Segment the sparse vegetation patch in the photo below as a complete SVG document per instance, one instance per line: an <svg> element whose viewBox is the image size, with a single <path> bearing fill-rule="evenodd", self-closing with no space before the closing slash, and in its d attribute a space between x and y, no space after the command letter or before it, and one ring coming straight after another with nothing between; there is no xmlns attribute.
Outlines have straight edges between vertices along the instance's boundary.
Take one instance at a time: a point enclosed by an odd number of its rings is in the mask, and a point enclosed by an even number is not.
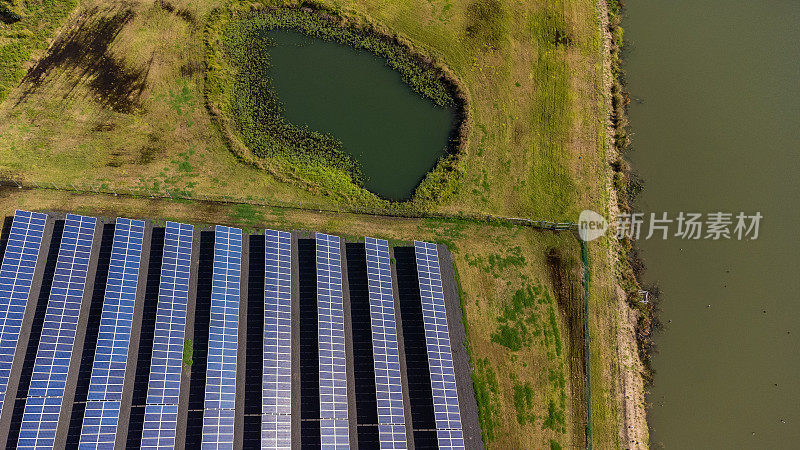
<svg viewBox="0 0 800 450"><path fill-rule="evenodd" d="M2 102L25 75L26 71L24 65L35 51L41 51L47 48L47 41L53 34L63 20L77 4L77 0L45 0L24 2L20 0L0 0L0 102Z"/></svg>

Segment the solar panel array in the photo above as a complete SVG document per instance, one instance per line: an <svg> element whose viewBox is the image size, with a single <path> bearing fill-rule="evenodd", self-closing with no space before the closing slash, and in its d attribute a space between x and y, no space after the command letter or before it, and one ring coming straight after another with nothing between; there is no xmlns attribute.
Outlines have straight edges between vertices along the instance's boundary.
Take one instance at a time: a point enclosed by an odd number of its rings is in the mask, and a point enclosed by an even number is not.
<svg viewBox="0 0 800 450"><path fill-rule="evenodd" d="M92 369L80 442L82 448L92 448L112 446L115 442L128 354L137 288L145 224L144 221L118 218L116 223L96 348Z"/></svg>
<svg viewBox="0 0 800 450"><path fill-rule="evenodd" d="M283 231L265 230L265 270L263 358L262 409L262 448L290 449L291 445L291 335L292 328L291 315L291 234Z"/></svg>
<svg viewBox="0 0 800 450"><path fill-rule="evenodd" d="M319 370L320 407L320 434L322 446L326 448L349 448L348 406L344 325L343 292L341 265L341 249L339 237L316 233L317 304L318 314Z"/></svg>
<svg viewBox="0 0 800 450"><path fill-rule="evenodd" d="M379 438L381 449L406 449L407 447L400 365L389 250L388 241L367 237L365 241L367 273L372 333L373 356L376 387Z"/></svg>
<svg viewBox="0 0 800 450"><path fill-rule="evenodd" d="M0 410L2 407L8 385L12 364L29 295L47 218L46 214L16 210L9 233L5 252L0 269Z"/></svg>
<svg viewBox="0 0 800 450"><path fill-rule="evenodd" d="M193 226L171 222L167 222L166 226L153 345L153 349L142 437L142 448L174 448L178 406L189 284Z"/></svg>
<svg viewBox="0 0 800 450"><path fill-rule="evenodd" d="M67 214L21 422L18 443L19 448L51 448L62 444L55 442L71 359L74 347L97 221L93 218ZM117 218L80 440L80 448L113 448L121 411L123 392L141 262L145 221ZM166 225L141 444L142 448L175 448L179 403L187 308L189 299L193 226L168 221ZM234 448L242 245L242 230L218 225L215 229L214 256L202 440L204 448ZM292 236L289 232L265 230L264 314L261 437L263 448L292 448ZM325 448L350 448L350 432L341 245L340 237L316 233L317 332L319 372L319 419L321 445ZM365 238L365 249L378 429L381 449L403 449L408 448L399 346L389 243L383 239ZM415 242L415 255L438 444L439 448L464 449L464 441L437 247L432 243ZM0 409L4 399L47 220L46 214L16 211L0 269Z"/></svg>
<svg viewBox="0 0 800 450"><path fill-rule="evenodd" d="M464 449L464 443L451 349L450 344L442 283L436 244L415 241L415 250L428 358L432 389L435 418L439 448L454 449Z"/></svg>
<svg viewBox="0 0 800 450"><path fill-rule="evenodd" d="M52 285L46 311L20 430L18 448L52 448L55 443L55 435L75 339L90 258L96 222L96 218L67 214Z"/></svg>
<svg viewBox="0 0 800 450"><path fill-rule="evenodd" d="M234 412L236 396L236 383L240 286L241 274L242 230L218 225L215 229L214 260L210 311L208 355L204 410L202 443L204 448L233 448L234 430Z"/></svg>

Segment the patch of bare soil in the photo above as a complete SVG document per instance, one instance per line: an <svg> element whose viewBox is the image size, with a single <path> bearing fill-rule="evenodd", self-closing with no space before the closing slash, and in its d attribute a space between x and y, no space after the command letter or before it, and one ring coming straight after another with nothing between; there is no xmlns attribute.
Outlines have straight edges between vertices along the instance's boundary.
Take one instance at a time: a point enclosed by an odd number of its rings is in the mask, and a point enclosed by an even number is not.
<svg viewBox="0 0 800 450"><path fill-rule="evenodd" d="M565 340L568 344L567 350L568 360L568 374L571 404L570 409L572 417L572 443L569 448L586 448L585 436L586 418L586 394L585 385L586 381L584 364L585 354L585 339L583 323L583 308L582 289L579 278L575 272L567 268L560 254L554 249L546 256L557 303L562 320L567 325Z"/></svg>
<svg viewBox="0 0 800 450"><path fill-rule="evenodd" d="M626 449L644 449L648 448L649 437L647 428L644 390L644 381L641 375L643 369L637 346L636 336L637 312L628 306L624 291L617 286L617 300L619 310L626 314L620 318L618 355L617 356L620 363L620 382L624 420L623 441Z"/></svg>
<svg viewBox="0 0 800 450"><path fill-rule="evenodd" d="M196 18L193 13L189 10L184 8L176 8L173 4L166 0L157 0L156 4L166 11L176 15L188 23L192 23L196 22Z"/></svg>

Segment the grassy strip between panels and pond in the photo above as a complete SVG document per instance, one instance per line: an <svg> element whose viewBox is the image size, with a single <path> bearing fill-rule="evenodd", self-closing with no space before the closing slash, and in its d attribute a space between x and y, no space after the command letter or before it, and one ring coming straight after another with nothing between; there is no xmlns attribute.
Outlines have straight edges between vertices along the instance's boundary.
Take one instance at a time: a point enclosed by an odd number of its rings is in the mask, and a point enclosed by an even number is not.
<svg viewBox="0 0 800 450"><path fill-rule="evenodd" d="M342 143L333 136L291 123L284 117L284 108L275 91L269 72L271 63L268 50L276 44L266 35L270 30L290 29L315 38L331 41L369 52L385 59L388 66L399 72L403 81L418 93L440 106L453 107L463 102L454 83L447 78L439 67L417 55L396 39L381 33L370 24L354 23L331 12L306 8L281 8L255 11L217 10L207 27L207 78L206 91L212 112L217 116L225 134L234 148L242 144L252 156L250 163L288 173L294 179L331 195L338 195L370 205L383 204L387 202L362 188L362 175L357 161L344 151ZM436 196L430 184L443 185L449 177L439 173L452 168L455 159L452 154L442 159L433 175L429 174L425 187L426 197Z"/></svg>
<svg viewBox="0 0 800 450"><path fill-rule="evenodd" d="M25 64L36 51L44 51L48 46L48 41L62 22L76 5L78 0L42 0L34 2L18 0L0 0L0 103L4 100L12 89L19 84L26 72Z"/></svg>

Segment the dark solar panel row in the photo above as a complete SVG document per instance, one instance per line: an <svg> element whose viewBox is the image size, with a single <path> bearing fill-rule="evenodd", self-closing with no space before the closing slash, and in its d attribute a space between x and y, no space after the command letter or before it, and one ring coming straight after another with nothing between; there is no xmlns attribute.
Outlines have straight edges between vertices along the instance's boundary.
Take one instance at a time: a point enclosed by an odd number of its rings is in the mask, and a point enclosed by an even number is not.
<svg viewBox="0 0 800 450"><path fill-rule="evenodd" d="M22 420L17 447L52 447L55 443L55 439L77 327L90 259L96 222L96 218L67 214L65 221L65 225L46 312Z"/></svg>
<svg viewBox="0 0 800 450"><path fill-rule="evenodd" d="M370 304L367 274L366 255L364 244L358 243L346 243L347 273L350 303L352 336L353 342L353 367L355 391L356 420L359 446L377 447L379 443L377 424L378 420L378 414L372 346L372 327L370 315Z"/></svg>
<svg viewBox="0 0 800 450"><path fill-rule="evenodd" d="M248 280L245 378L243 446L247 448L257 448L261 446L262 421L264 341L264 307L265 299L264 295L265 281L265 235L250 235L248 245Z"/></svg>
<svg viewBox="0 0 800 450"><path fill-rule="evenodd" d="M197 281L194 320L193 351L189 392L189 401L187 419L186 448L199 448L202 444L203 415L204 407L209 335L209 327L211 311L211 299L214 263L214 247L215 233L211 231L200 231L199 258L197 272Z"/></svg>
<svg viewBox="0 0 800 450"><path fill-rule="evenodd" d="M300 388L301 406L300 410L301 420L301 448L320 448L319 395L319 374L317 302L316 251L316 245L314 239L298 239L299 284L300 356Z"/></svg>
<svg viewBox="0 0 800 450"><path fill-rule="evenodd" d="M6 216L3 221L2 228L0 232L0 262L1 262L6 249L10 233L11 228L13 223L13 216Z"/></svg>

